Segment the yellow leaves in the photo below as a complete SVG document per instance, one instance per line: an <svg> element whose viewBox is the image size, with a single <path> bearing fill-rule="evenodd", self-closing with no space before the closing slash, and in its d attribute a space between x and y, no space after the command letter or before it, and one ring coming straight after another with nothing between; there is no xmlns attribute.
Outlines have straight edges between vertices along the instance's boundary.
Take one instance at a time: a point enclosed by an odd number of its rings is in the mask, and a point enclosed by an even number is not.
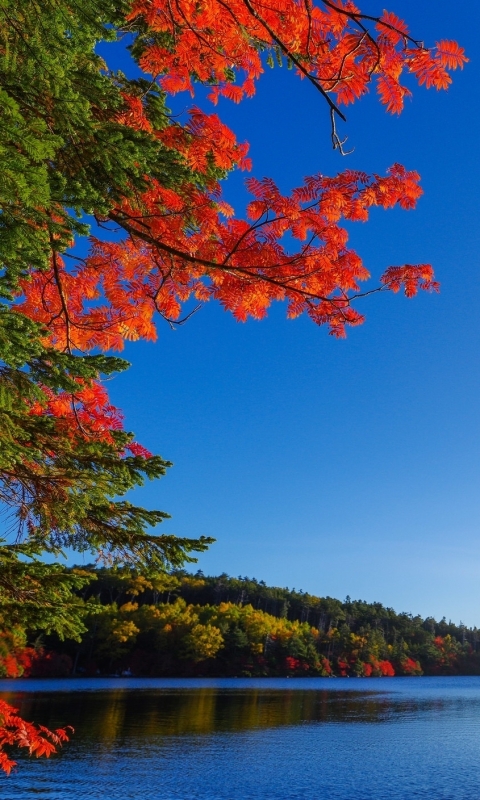
<svg viewBox="0 0 480 800"><path fill-rule="evenodd" d="M119 609L121 617L113 619L110 624L109 646L122 645L132 641L140 631L150 631L156 640L158 649L169 651L180 647L181 657L196 662L214 657L223 645L223 638L220 628L215 625L215 613L211 614L212 619L201 619L201 614L208 615L208 609L186 604L185 600L177 599L174 603L155 606L138 606L134 604L126 604Z"/></svg>
<svg viewBox="0 0 480 800"><path fill-rule="evenodd" d="M138 603L130 602L130 601L120 606L120 612L128 614L134 612L138 610ZM135 597L135 594L132 590L131 584L128 589L128 593ZM137 592L137 594L142 592Z"/></svg>
<svg viewBox="0 0 480 800"><path fill-rule="evenodd" d="M126 341L138 341L140 338L139 332L131 324L123 323L119 323L118 330L122 338Z"/></svg>
<svg viewBox="0 0 480 800"><path fill-rule="evenodd" d="M130 579L126 592L132 597L136 597L149 590L153 590L153 583L144 576L142 575L136 575ZM138 604L134 603L128 603L121 607L121 610L130 611L136 610L138 608Z"/></svg>
<svg viewBox="0 0 480 800"><path fill-rule="evenodd" d="M194 591L204 587L206 583L204 579L198 578L194 576L183 576L181 582L181 586L190 589Z"/></svg>
<svg viewBox="0 0 480 800"><path fill-rule="evenodd" d="M131 621L123 620L125 621L115 621L112 626L110 638L113 644L124 644L135 638L139 632L139 628Z"/></svg>
<svg viewBox="0 0 480 800"><path fill-rule="evenodd" d="M223 645L224 641L220 629L212 625L204 625L197 622L190 630L184 640L184 646L186 655L190 657L196 662L215 657Z"/></svg>

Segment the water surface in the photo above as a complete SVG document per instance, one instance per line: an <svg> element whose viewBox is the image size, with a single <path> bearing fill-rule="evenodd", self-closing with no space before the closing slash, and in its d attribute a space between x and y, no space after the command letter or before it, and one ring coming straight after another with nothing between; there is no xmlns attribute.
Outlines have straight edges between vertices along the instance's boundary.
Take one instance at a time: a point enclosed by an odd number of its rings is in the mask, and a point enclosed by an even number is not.
<svg viewBox="0 0 480 800"><path fill-rule="evenodd" d="M450 678L153 680L147 679L37 680L0 682L0 696L19 708L24 716L51 727L72 724L76 734L60 754L47 761L20 757L18 770L11 778L0 777L0 800L74 800L97 800L104 797L119 800L302 800L454 800L480 800L480 677Z"/></svg>

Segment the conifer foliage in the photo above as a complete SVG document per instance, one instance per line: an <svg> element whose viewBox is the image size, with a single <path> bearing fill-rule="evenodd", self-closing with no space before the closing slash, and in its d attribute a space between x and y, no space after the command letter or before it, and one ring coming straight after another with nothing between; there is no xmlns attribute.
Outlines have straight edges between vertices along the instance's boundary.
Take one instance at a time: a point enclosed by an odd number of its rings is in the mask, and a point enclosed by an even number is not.
<svg viewBox="0 0 480 800"><path fill-rule="evenodd" d="M176 567L207 547L211 539L187 540L149 532L166 514L137 507L123 498L130 489L163 474L170 463L145 451L123 427L121 412L110 403L103 379L128 365L110 352L121 350L125 341L156 338L157 319L176 325L192 311L188 301L200 304L215 298L239 320L264 317L273 300L285 302L289 317L305 314L337 336L364 320L354 305L369 274L359 255L350 249L343 221L366 221L372 206L413 208L421 192L418 174L395 164L384 177L347 170L334 177L312 176L286 197L271 179L248 178L251 199L245 220L236 216L222 197L221 180L230 170L251 168L247 149L210 109L192 108L184 120L171 116L166 96L207 84L214 104L221 96L237 102L252 95L265 67L284 60L311 85L330 115L333 147L344 153L337 126L346 117L342 109L375 87L388 112L399 113L410 90L401 81L408 72L423 86L444 89L450 83L450 72L467 61L461 47L447 39L430 48L411 36L405 23L390 11L376 17L364 14L352 2L277 0L136 0L3 0L0 7L0 101L2 108L0 151L0 500L6 512L5 539L0 550L0 603L7 622L31 614L36 626L63 635L82 632L81 611L71 592L85 579L39 561L45 550L56 556L64 546L92 551L112 563ZM374 291L403 289L406 295L437 288L430 265L388 266ZM1 706L0 748L19 742L38 754L49 748L33 746L28 731L17 737L11 732L18 717ZM115 71L96 53L96 45L104 40L126 43L125 72ZM74 247L89 235L92 220L96 224L87 249Z"/></svg>

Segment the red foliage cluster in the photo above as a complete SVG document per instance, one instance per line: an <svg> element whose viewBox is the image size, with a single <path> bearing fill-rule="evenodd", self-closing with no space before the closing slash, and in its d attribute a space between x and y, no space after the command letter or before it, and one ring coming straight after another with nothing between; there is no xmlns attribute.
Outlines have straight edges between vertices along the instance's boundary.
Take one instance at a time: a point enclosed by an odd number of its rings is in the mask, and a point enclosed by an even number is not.
<svg viewBox="0 0 480 800"><path fill-rule="evenodd" d="M389 111L398 113L402 110L404 97L411 93L400 82L403 71L413 73L420 83L428 87L447 88L451 80L448 70L464 66L464 51L454 41L442 40L429 50L410 36L406 23L393 13L385 11L377 18L366 15L350 0L325 1L315 7L310 0L303 7L293 0L274 0L268 4L255 0L212 0L208 2L171 4L166 0L135 0L129 19L143 19L152 31L170 35L175 43L174 48L153 43L146 51L140 63L144 70L160 77L161 86L170 93L187 90L194 94L193 73L202 81L214 84L210 97L215 101L222 95L236 102L254 93L256 81L264 70L257 43L267 47L277 46L282 54L290 59L301 77L309 80L325 95L333 95L339 105L352 103L367 92L374 77L381 100ZM235 85L227 78L233 69L244 75L242 85Z"/></svg>
<svg viewBox="0 0 480 800"><path fill-rule="evenodd" d="M27 722L17 715L17 710L5 702L0 700L0 769L9 774L16 763L11 756L11 751L16 748L26 748L31 755L49 757L61 743L68 740L67 729L59 729L53 732L42 726ZM0 677L13 678L34 676L39 677L62 676L70 674L72 662L68 656L60 656L54 653L47 653L41 648L26 647L18 643L17 633L2 632L0 636Z"/></svg>
<svg viewBox="0 0 480 800"><path fill-rule="evenodd" d="M31 674L33 662L36 656L36 651L32 648L24 648L14 653L9 653L6 655L0 655L0 673L9 678L16 678L22 676L29 677Z"/></svg>
<svg viewBox="0 0 480 800"><path fill-rule="evenodd" d="M401 673L405 675L415 676L423 674L423 672L420 663L416 661L409 657L402 660L399 666Z"/></svg>
<svg viewBox="0 0 480 800"><path fill-rule="evenodd" d="M310 669L310 665L301 659L290 656L285 657L285 667L288 672L293 672L299 675L305 675Z"/></svg>
<svg viewBox="0 0 480 800"><path fill-rule="evenodd" d="M341 658L337 658L337 666L338 672L341 677L346 677L354 675L365 677L392 677L396 675L395 670L392 664L389 660L378 660L372 657L368 661L358 664L353 656L351 659ZM359 666L361 670L359 673Z"/></svg>
<svg viewBox="0 0 480 800"><path fill-rule="evenodd" d="M71 658L66 654L59 654L55 652L46 652L42 650L37 654L33 661L30 669L29 676L42 678L49 677L66 677L71 675L73 663Z"/></svg>
<svg viewBox="0 0 480 800"><path fill-rule="evenodd" d="M16 763L9 755L11 748L26 748L30 754L37 757L44 756L49 757L63 742L68 741L69 736L67 730L71 731L74 729L58 729L52 732L43 726L27 722L17 715L17 710L0 699L0 768L9 775Z"/></svg>
<svg viewBox="0 0 480 800"><path fill-rule="evenodd" d="M370 275L358 254L348 247L348 234L341 221L366 221L371 207L412 209L421 193L418 174L395 164L384 177L348 170L332 178L314 174L288 196L282 194L272 179L246 181L252 196L245 219L234 217L211 170L249 169L248 145L240 143L218 116L193 107L184 126L176 122L155 129L147 115L145 99L125 90L124 107L115 121L149 133L183 158L193 173L169 189L151 178L144 193L128 192L103 222L113 222L128 234L123 242L93 240L90 255L71 266L54 253L50 271L33 272L23 284L18 310L46 326L48 342L63 350L122 349L125 340L155 339L157 315L173 324L179 321L184 303L193 299L200 303L215 298L239 320L264 317L273 301L285 301L289 318L305 313L317 324L326 324L334 336L344 336L346 326L360 324L364 317L352 304L364 294L359 287ZM267 5L259 0L205 0L199 3L158 0L134 0L126 21L143 25L145 46L139 64L144 73L167 92L194 91L194 80L209 83L213 102L221 95L237 102L252 94L265 66L262 50L289 60L301 78L308 80L330 107L333 145L343 150L335 124L345 116L340 108L362 97L374 83L388 111L398 113L409 90L400 82L405 72L414 75L420 85L444 90L451 81L449 70L464 66L464 50L451 40L442 40L429 49L410 35L406 23L390 11L376 17L363 13L353 2L274 0ZM49 411L71 420L87 434L109 436L123 421L100 386L80 387L75 397L59 397ZM388 266L374 291L403 289L409 298L420 289L437 289L430 264Z"/></svg>
<svg viewBox="0 0 480 800"><path fill-rule="evenodd" d="M459 645L453 640L451 636L437 636L434 640L435 656L431 671L435 674L457 674L459 671Z"/></svg>
<svg viewBox="0 0 480 800"><path fill-rule="evenodd" d="M0 636L0 677L12 678L25 677L63 677L71 674L72 664L71 658L65 654L59 654L53 651L47 651L42 647L29 647L18 644L11 633L3 632Z"/></svg>
<svg viewBox="0 0 480 800"><path fill-rule="evenodd" d="M393 666L390 661L386 660L381 660L383 661L378 662L378 667L380 671L382 676L391 677L395 676L395 671Z"/></svg>

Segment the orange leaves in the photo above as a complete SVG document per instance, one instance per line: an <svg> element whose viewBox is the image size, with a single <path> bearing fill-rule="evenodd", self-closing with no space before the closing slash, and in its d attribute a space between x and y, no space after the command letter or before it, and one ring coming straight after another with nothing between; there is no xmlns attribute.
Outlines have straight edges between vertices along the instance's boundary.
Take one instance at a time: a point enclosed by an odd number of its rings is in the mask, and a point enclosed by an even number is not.
<svg viewBox="0 0 480 800"><path fill-rule="evenodd" d="M369 274L358 255L348 248L348 235L340 220L367 221L371 206L413 208L421 193L418 174L395 164L384 177L348 170L331 179L320 175L310 177L288 197L282 194L272 179L248 178L246 183L254 198L248 207L248 220L225 217L222 199L187 185L174 191L153 183L143 195L141 209L136 210L126 202L111 217L129 232L129 240L108 243L93 239L89 257L68 270L59 258L52 272L34 274L31 281L23 283L24 296L18 309L48 326L52 342L59 348L74 347L84 349L122 347L125 340L156 338L155 319L156 314L174 324L181 317L183 305L192 297L202 302L214 297L239 320L264 317L271 302L287 300L289 317L305 313L318 324L328 324L334 335L344 335L345 326L359 324L364 318L351 308L352 301ZM49 412L59 417L77 416L81 424L105 435L122 422L94 384L91 398L85 388L79 391L73 410L70 396L51 398ZM422 268L390 268L381 284L397 292L402 284L409 296L420 288L433 288L432 276ZM207 141L206 130L221 149L236 148L228 129L213 130L215 118L194 112L191 124L192 135Z"/></svg>
<svg viewBox="0 0 480 800"><path fill-rule="evenodd" d="M451 82L451 77L447 70L462 68L468 60L464 53L464 49L459 46L455 41L443 40L438 42L433 50L407 50L407 57L409 69L416 77L420 85L424 85L428 88L447 89Z"/></svg>
<svg viewBox="0 0 480 800"><path fill-rule="evenodd" d="M201 4L184 0L173 5L167 0L139 0L133 7L130 18L142 18L154 29L169 33L174 43L170 49L153 44L147 48L140 61L142 69L156 76L161 74L160 83L167 92L194 91L193 78L213 85L209 98L216 103L221 95L237 103L254 93L256 82L263 70L258 50L277 48L280 57L290 57L302 78L306 77L324 92L332 95L337 104L350 104L367 93L374 78L378 80L378 95L390 113L400 113L408 90L400 84L402 72L407 69L416 76L420 84L437 88L446 88L450 82L449 70L462 67L466 60L463 49L453 41L441 40L432 52L410 36L406 23L393 12L386 11L379 17L363 16L361 10L352 3L333 2L300 4L294 0L273 0L267 5L255 0L231 0L227 5L221 0L202 0Z"/></svg>
<svg viewBox="0 0 480 800"><path fill-rule="evenodd" d="M230 9L220 2L191 3L187 0L174 4L160 0L141 0L133 4L129 19L143 18L152 29L170 34L175 44L173 49L160 48L155 44L148 48L140 61L141 69L154 75L161 75L160 83L167 92L174 93L185 90L195 93L191 77L214 85L213 98L221 94L239 102L245 94L251 95L253 88L252 81L262 73L262 67L260 57L255 47L248 46L248 36L259 35L262 29L250 15L242 3L237 3ZM246 80L243 86L233 86L229 76L232 66L244 72Z"/></svg>
<svg viewBox="0 0 480 800"><path fill-rule="evenodd" d="M212 157L216 166L226 170L231 170L238 166L242 169L250 168L250 162L247 158L248 144L239 145L234 134L227 126L222 123L217 115L208 115L196 107L190 110L190 120L185 129L191 134L186 155L193 169L204 172L208 169L208 158Z"/></svg>
<svg viewBox="0 0 480 800"><path fill-rule="evenodd" d="M140 98L122 92L122 96L125 103L125 109L118 114L117 121L119 122L133 128L150 132L152 131L152 127L146 116L142 102Z"/></svg>
<svg viewBox="0 0 480 800"><path fill-rule="evenodd" d="M409 69L416 77L420 85L425 85L426 88L447 89L451 81L451 77L439 59L434 56L429 50L409 50L408 53L408 61Z"/></svg>
<svg viewBox="0 0 480 800"><path fill-rule="evenodd" d="M204 177L204 191L190 183L167 190L154 182L134 206L126 202L111 216L131 237L122 244L96 244L79 275L85 283L84 297L94 275L91 291L107 301L83 305L85 330L95 324L101 332L75 335L82 346L119 347L124 339L155 338L154 317L156 312L174 324L188 300L215 297L239 319L264 316L271 301L287 299L291 316L307 312L316 323L328 323L337 336L347 324L358 324L362 318L351 309L352 294L369 275L358 256L347 248L348 235L340 220L367 221L371 206L413 208L421 193L418 175L396 164L385 177L368 176L348 171L332 179L314 175L288 197L282 195L272 180L251 178L246 183L254 198L247 207L247 220L235 219L221 197L218 183L207 176L212 165L221 170L250 167L246 145L239 145L231 131L218 118L194 107L186 125L172 124L154 134L183 157L192 171ZM135 0L129 17L162 34L162 47L154 37L141 56L140 67L158 78L165 91L195 90L192 79L210 84L212 101L225 97L237 102L252 94L263 67L259 51L276 49L278 58L289 57L302 77L306 77L337 103L349 104L365 94L375 79L381 101L390 113L400 113L409 90L400 83L405 69L428 87L445 88L450 81L449 70L464 66L464 51L454 41L442 40L430 51L411 37L406 23L390 10L375 18L364 16L356 5L341 0L299 4L294 0L273 0L267 6L257 0L200 0L180 0L173 5L166 0ZM397 291L402 285L409 296L420 288L434 288L433 279L422 266L387 270L383 285ZM141 125L141 107L126 97L131 120L125 115L125 124ZM301 243L292 250L284 245L287 241Z"/></svg>
<svg viewBox="0 0 480 800"><path fill-rule="evenodd" d="M400 114L403 109L404 101L404 97L411 96L411 92L407 89L399 85L394 79L387 75L380 75L377 82L377 90L380 96L382 103L387 106L387 111L391 113L396 113Z"/></svg>
<svg viewBox="0 0 480 800"><path fill-rule="evenodd" d="M17 310L45 326L48 343L66 352L121 349L126 341L155 340L158 317L175 326L200 303L215 298L239 320L264 317L273 301L285 301L290 318L305 313L317 324L327 324L334 336L343 336L347 325L359 325L364 319L352 306L369 274L358 255L348 247L348 234L342 220L366 222L372 207L413 209L421 193L418 174L395 164L384 177L348 170L332 178L314 174L286 197L272 179L249 178L246 183L252 195L245 219L236 218L221 194L219 179L234 168L251 169L248 149L218 117L194 106L184 122L165 117L156 131L145 115L145 95L123 92L124 106L115 121L156 138L158 145L176 153L186 176L167 186L145 174L147 189L133 192L127 185L122 199L101 222L125 230L125 241L91 240L91 250L85 259L52 256L51 270L33 273L22 284ZM349 104L364 95L375 81L380 99L389 113L400 113L409 90L400 83L405 70L427 87L446 88L451 80L449 71L463 66L467 59L462 48L451 40L440 40L431 51L412 38L404 21L388 10L379 18L365 17L353 2L273 0L266 4L258 0L135 0L127 20L139 22L145 46L138 65L168 92L191 91L199 81L208 86L214 103L222 96L236 102L252 95L263 68L261 53L289 59L301 77L312 82L328 102L334 116L340 112L336 104ZM93 435L107 436L121 424L121 418L97 385L80 386L77 394L50 397L42 412L74 422ZM413 295L420 289L437 289L429 265L389 267L379 286Z"/></svg>
<svg viewBox="0 0 480 800"><path fill-rule="evenodd" d="M406 297L412 297L418 293L419 289L430 291L439 291L439 285L433 278L433 270L430 264L424 264L420 265L407 265L400 267L389 267L380 279L382 284L393 292L397 292L403 287Z"/></svg>
<svg viewBox="0 0 480 800"><path fill-rule="evenodd" d="M18 747L27 749L30 755L38 757L44 756L48 758L59 747L68 740L69 736L66 729L59 729L53 732L43 726L38 726L27 722L17 715L17 710L0 699L0 769L9 774L16 764L14 760L10 758L8 748Z"/></svg>
<svg viewBox="0 0 480 800"><path fill-rule="evenodd" d="M384 11L376 25L376 27L380 34L394 46L406 41L405 37L408 35L408 27L405 22L392 12Z"/></svg>
<svg viewBox="0 0 480 800"><path fill-rule="evenodd" d="M436 48L437 52L436 56L441 65L447 69L453 70L457 68L463 69L463 64L469 61L465 54L464 48L460 47L455 41L447 40L442 40L436 43Z"/></svg>
<svg viewBox="0 0 480 800"><path fill-rule="evenodd" d="M217 115L208 115L196 106L190 110L190 117L187 124L182 128L171 125L157 135L164 144L180 153L185 159L192 170L202 173L208 172L210 159L213 159L214 164L221 169L231 170L237 167L243 170L248 170L251 166L250 160L247 156L248 150L248 143L239 144L236 139L235 134L225 125L221 121Z"/></svg>
<svg viewBox="0 0 480 800"><path fill-rule="evenodd" d="M193 192L178 214L165 218L160 211L170 197L152 187L145 197L141 224L137 224L135 214L125 206L122 225L127 227L131 238L123 243L95 243L94 251L85 266L94 270L99 281L109 288L110 316L112 320L130 304L133 325L138 308L144 308L151 325L156 312L172 322L179 319L183 304L193 296L203 302L215 298L239 320L264 317L272 301L287 300L289 317L306 313L318 324L328 324L334 335L344 335L345 326L359 324L364 318L350 306L360 284L370 276L358 255L347 247L348 237L346 230L338 225L341 219L365 221L372 206L412 208L421 193L417 174L395 164L386 176L370 177L360 172L346 171L333 178L312 176L289 196L283 195L272 179L247 178L247 185L254 197L248 208L249 220L223 219L221 202L205 193ZM285 233L301 244L296 249L281 243ZM391 276L392 287L408 277L411 284L413 275ZM179 193L172 201L177 210Z"/></svg>
<svg viewBox="0 0 480 800"><path fill-rule="evenodd" d="M119 410L109 402L108 393L103 385L94 381L87 383L77 379L78 389L74 393L66 392L55 393L46 387L42 389L45 398L44 402L37 402L30 408L30 414L38 416L44 415L55 419L58 430L62 430L64 436L68 436L73 441L78 435L99 438L106 442L113 443L111 432L122 428L123 422L123 416Z"/></svg>
<svg viewBox="0 0 480 800"><path fill-rule="evenodd" d="M214 87L209 96L213 103L217 104L219 96L225 97L236 103L240 103L244 96L244 88L230 83L228 83L219 87ZM253 83L250 79L248 84L249 90L249 97L254 93Z"/></svg>

